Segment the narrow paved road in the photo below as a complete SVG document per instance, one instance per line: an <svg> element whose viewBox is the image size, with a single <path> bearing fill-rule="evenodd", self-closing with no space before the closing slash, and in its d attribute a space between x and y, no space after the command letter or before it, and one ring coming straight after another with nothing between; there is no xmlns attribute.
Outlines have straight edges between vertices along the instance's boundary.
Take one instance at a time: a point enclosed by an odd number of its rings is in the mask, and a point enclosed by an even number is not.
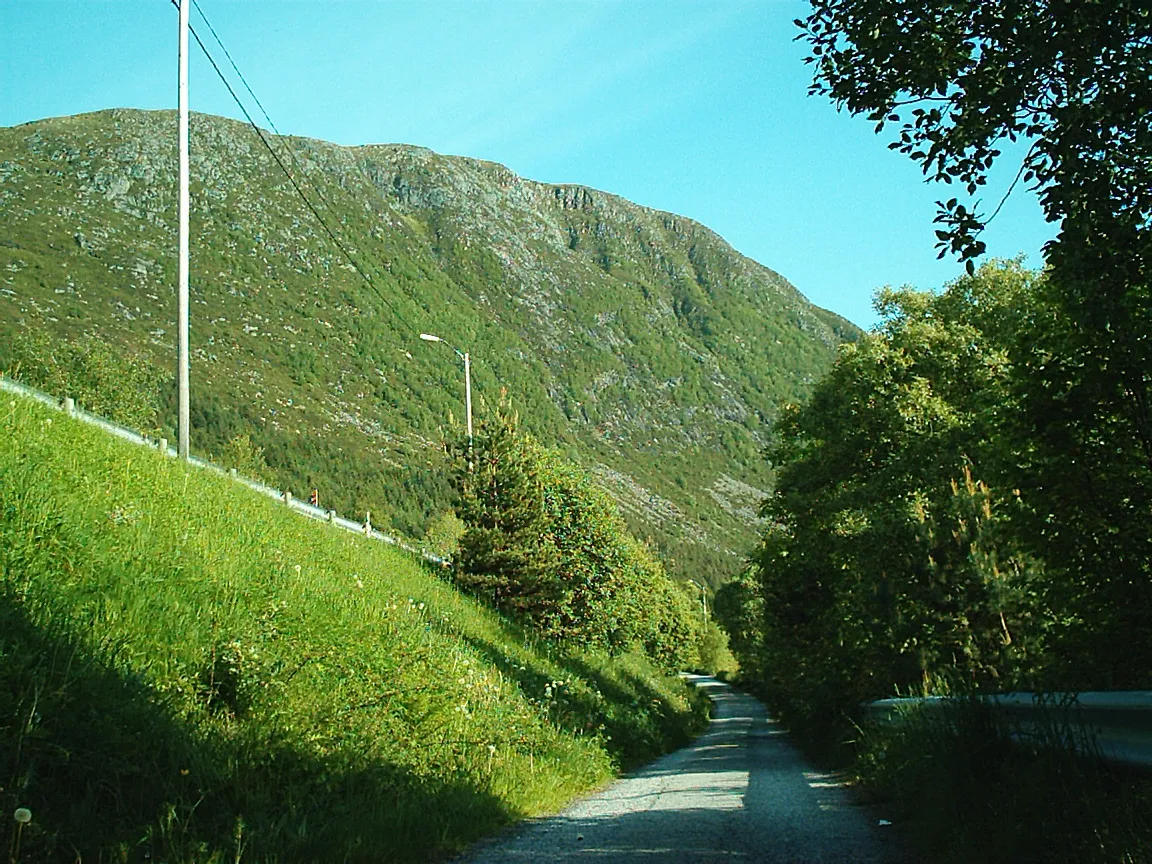
<svg viewBox="0 0 1152 864"><path fill-rule="evenodd" d="M715 702L714 717L706 733L690 746L665 757L553 817L527 821L511 835L483 843L458 860L458 864L591 861L618 862L893 862L903 860L898 839L855 803L834 778L812 771L759 702L713 679L696 676L696 682Z"/></svg>

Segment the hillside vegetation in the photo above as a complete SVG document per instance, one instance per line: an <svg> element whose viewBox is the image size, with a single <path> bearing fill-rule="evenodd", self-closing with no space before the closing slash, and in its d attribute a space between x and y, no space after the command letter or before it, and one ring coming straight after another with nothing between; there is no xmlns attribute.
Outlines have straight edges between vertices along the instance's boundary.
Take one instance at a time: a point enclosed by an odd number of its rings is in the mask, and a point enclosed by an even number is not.
<svg viewBox="0 0 1152 864"><path fill-rule="evenodd" d="M309 861L429 860L519 817L555 808L582 790L691 736L703 718L684 686L635 653L581 651L543 642L462 594L391 547L305 520L227 480L109 437L31 401L7 396L0 404L0 695L0 811L28 808L33 817L20 834L20 860Z"/></svg>
<svg viewBox="0 0 1152 864"><path fill-rule="evenodd" d="M347 263L250 127L220 118L192 116L192 441L195 452L219 456L242 433L262 448L279 484L300 493L315 486L325 504L350 514L372 511L393 530L419 541L452 504L440 442L463 417L462 368L452 351L417 339L428 331L471 353L479 415L506 390L534 437L589 470L616 497L637 536L653 539L675 574L718 582L739 567L757 534L756 509L773 476L759 455L779 401L800 399L831 363L837 343L858 333L844 320L812 306L779 275L737 253L712 232L689 219L649 209L593 189L528 181L497 165L397 144L348 148L308 139L269 137L286 165L358 264ZM176 162L174 113L114 110L0 129L0 364L16 333L43 332L68 341L90 333L142 354L170 379L174 356ZM159 419L172 439L174 394Z"/></svg>

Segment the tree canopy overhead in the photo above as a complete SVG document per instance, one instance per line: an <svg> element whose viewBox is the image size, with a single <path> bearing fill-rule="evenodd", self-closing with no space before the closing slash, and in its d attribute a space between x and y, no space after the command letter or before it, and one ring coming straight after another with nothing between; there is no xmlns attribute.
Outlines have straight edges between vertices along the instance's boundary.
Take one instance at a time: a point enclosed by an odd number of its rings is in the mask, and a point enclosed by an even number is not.
<svg viewBox="0 0 1152 864"><path fill-rule="evenodd" d="M1011 363L1011 412L1003 412L995 430L1005 474L1028 505L1015 520L1016 538L1047 563L1049 577L1068 591L1056 605L1079 610L1059 643L1064 666L1095 687L1143 685L1152 657L1147 618L1152 607L1152 139L1152 2L1136 0L811 0L812 13L798 24L811 48L815 74L811 90L875 121L879 132L899 123L892 147L909 155L932 179L964 187L959 195L977 196L1005 140L1028 144L1018 177L1037 191L1048 218L1061 224L1057 238L1045 245L1046 272L1030 299L1028 314L1011 318L1011 335L1003 344ZM976 235L990 217L956 198L940 203L938 239L943 253L956 252L970 271L984 247Z"/></svg>
<svg viewBox="0 0 1152 864"><path fill-rule="evenodd" d="M888 124L899 124L899 135L889 146L912 157L932 179L961 186L969 197L978 194L1005 141L1031 142L1017 176L1038 192L1047 218L1077 235L1117 223L1137 232L1152 230L1152 4L1141 0L812 0L812 14L797 22L811 47L815 76L810 92L828 96L854 114L867 114L881 132ZM938 240L942 255L953 251L969 264L985 250L976 234L993 215L955 198L940 203Z"/></svg>

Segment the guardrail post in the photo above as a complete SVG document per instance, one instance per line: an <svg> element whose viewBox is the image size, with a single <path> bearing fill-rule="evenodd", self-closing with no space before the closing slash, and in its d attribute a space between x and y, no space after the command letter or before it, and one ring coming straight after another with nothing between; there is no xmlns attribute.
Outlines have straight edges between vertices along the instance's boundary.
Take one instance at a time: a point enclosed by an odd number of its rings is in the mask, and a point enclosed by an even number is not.
<svg viewBox="0 0 1152 864"><path fill-rule="evenodd" d="M333 523L335 519L336 513L335 509L327 509L327 520L329 523Z"/></svg>
<svg viewBox="0 0 1152 864"><path fill-rule="evenodd" d="M290 505L292 498L290 491L286 490L282 492L282 500L285 505Z"/></svg>
<svg viewBox="0 0 1152 864"><path fill-rule="evenodd" d="M367 510L364 523L364 532L366 536L370 536L372 531L370 519L370 511Z"/></svg>
<svg viewBox="0 0 1152 864"><path fill-rule="evenodd" d="M238 475L237 469L233 467L229 469L229 474L231 478L235 479Z"/></svg>
<svg viewBox="0 0 1152 864"><path fill-rule="evenodd" d="M161 454L166 456L168 451L168 442L166 438L160 438L158 441L158 449Z"/></svg>
<svg viewBox="0 0 1152 864"><path fill-rule="evenodd" d="M70 416L74 416L76 412L76 407L74 399L71 397L64 397L63 402L63 410Z"/></svg>

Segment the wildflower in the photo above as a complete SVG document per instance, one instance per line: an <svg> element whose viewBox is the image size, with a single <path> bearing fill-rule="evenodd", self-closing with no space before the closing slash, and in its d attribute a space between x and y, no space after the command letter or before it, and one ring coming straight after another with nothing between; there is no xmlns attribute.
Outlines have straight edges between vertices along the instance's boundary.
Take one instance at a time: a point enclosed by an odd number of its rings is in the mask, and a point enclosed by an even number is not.
<svg viewBox="0 0 1152 864"><path fill-rule="evenodd" d="M302 570L302 566L299 564L295 564L294 568L298 576L300 574Z"/></svg>
<svg viewBox="0 0 1152 864"><path fill-rule="evenodd" d="M32 817L31 811L27 808L22 807L15 810L14 817L16 822L20 823L21 825L29 823L31 821Z"/></svg>
<svg viewBox="0 0 1152 864"><path fill-rule="evenodd" d="M425 603L421 602L420 602L417 607L420 610L424 610L425 606Z"/></svg>
<svg viewBox="0 0 1152 864"><path fill-rule="evenodd" d="M495 754L497 749L495 745L494 744L490 744L489 743L488 748L490 755L494 755Z"/></svg>

